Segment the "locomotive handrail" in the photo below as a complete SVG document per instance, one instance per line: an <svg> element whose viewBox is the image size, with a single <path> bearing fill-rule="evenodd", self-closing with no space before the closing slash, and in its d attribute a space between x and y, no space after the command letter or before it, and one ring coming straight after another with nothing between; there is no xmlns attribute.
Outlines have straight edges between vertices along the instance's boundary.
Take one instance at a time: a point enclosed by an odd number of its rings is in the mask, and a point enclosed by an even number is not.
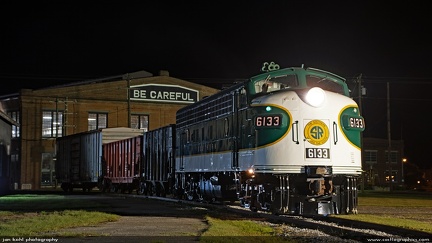
<svg viewBox="0 0 432 243"><path fill-rule="evenodd" d="M293 124L292 140L297 144L299 144L298 131L298 121L295 121Z"/></svg>
<svg viewBox="0 0 432 243"><path fill-rule="evenodd" d="M334 145L336 145L338 141L337 125L336 122L333 122L333 129L334 141Z"/></svg>

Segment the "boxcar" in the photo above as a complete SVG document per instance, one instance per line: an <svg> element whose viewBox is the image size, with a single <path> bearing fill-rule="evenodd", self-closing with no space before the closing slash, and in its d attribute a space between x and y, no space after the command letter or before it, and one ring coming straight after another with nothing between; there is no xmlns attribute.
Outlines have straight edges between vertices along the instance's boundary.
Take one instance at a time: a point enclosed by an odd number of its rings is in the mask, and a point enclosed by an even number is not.
<svg viewBox="0 0 432 243"><path fill-rule="evenodd" d="M133 190L138 188L138 184L134 182L134 178L139 178L139 165L141 160L142 148L142 143L143 135L138 136L104 144L102 146L102 171L103 177L99 186L103 192L107 191L116 192L120 191L123 192L132 192Z"/></svg>
<svg viewBox="0 0 432 243"><path fill-rule="evenodd" d="M102 158L103 145L125 139L142 135L142 130L120 127L116 128L108 128L85 132L75 134L57 138L56 143L56 161L55 166L57 183L61 184L61 188L65 191L71 191L75 188L81 188L85 191L89 191L98 185L98 183L102 181L103 177Z"/></svg>
<svg viewBox="0 0 432 243"><path fill-rule="evenodd" d="M175 125L169 125L150 131L143 133L143 142L142 146L143 152L142 161L140 167L141 174L140 175L139 188L138 193L150 195L163 196L172 192L175 179L174 169L175 157Z"/></svg>

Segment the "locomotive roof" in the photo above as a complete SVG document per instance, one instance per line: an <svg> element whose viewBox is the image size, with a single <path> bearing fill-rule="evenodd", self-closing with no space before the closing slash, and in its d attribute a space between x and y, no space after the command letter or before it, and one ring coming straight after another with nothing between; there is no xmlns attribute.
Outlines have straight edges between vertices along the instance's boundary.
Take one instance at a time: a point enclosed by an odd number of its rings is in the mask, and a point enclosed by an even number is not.
<svg viewBox="0 0 432 243"><path fill-rule="evenodd" d="M345 84L346 79L333 73L327 71L309 67L308 68L300 67L290 67L286 68L262 73L254 76L247 80L233 85L215 94L205 98L195 103L188 106L182 108L177 111L179 112L196 107L206 103L210 100L217 99L217 98L240 88L245 87L249 84L253 84L258 81L271 77L276 77L284 75L287 75L287 73L295 73L299 76L314 75L320 76L324 78L329 79L342 86L344 90L344 94L349 97L349 92L346 82ZM307 88L305 83L297 88Z"/></svg>

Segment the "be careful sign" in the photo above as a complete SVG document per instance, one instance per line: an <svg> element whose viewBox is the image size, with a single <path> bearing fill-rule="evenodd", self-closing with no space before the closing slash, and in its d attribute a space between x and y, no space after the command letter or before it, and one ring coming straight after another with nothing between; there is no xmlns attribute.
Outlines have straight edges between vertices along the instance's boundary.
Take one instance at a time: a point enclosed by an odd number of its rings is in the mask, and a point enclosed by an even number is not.
<svg viewBox="0 0 432 243"><path fill-rule="evenodd" d="M175 85L165 85L147 84L149 85L132 86L129 91L129 96L131 100L144 101L168 102L183 103L195 103L198 99L199 95L199 91L179 86Z"/></svg>

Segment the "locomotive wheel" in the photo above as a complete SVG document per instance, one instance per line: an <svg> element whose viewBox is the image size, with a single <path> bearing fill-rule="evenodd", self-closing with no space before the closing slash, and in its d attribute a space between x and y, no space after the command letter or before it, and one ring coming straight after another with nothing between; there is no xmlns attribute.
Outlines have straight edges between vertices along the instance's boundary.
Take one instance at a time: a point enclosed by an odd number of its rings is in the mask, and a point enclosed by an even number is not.
<svg viewBox="0 0 432 243"><path fill-rule="evenodd" d="M193 183L189 182L187 182L186 185L184 195L185 193L185 199L190 201L194 200L195 196L195 189Z"/></svg>
<svg viewBox="0 0 432 243"><path fill-rule="evenodd" d="M159 196L158 193L156 186L152 183L149 187L150 187L148 191L148 195L151 196L155 196L153 195Z"/></svg>
<svg viewBox="0 0 432 243"><path fill-rule="evenodd" d="M110 192L110 190L111 182L109 180L105 179L104 178L101 184L102 192Z"/></svg>
<svg viewBox="0 0 432 243"><path fill-rule="evenodd" d="M281 191L277 191L273 194L275 194L275 198L273 202L272 201L271 206L270 208L273 215L278 215L286 213L288 210L287 206L283 206L287 203L286 202L282 202L282 195Z"/></svg>
<svg viewBox="0 0 432 243"><path fill-rule="evenodd" d="M249 202L249 209L253 212L257 212L258 210L258 206L257 208L258 200L257 202L256 198L251 198L251 200Z"/></svg>
<svg viewBox="0 0 432 243"><path fill-rule="evenodd" d="M181 199L179 200L184 199L183 197L184 193L182 189L180 189L176 184L175 186L172 190L172 195L175 197L173 198Z"/></svg>
<svg viewBox="0 0 432 243"><path fill-rule="evenodd" d="M164 185L160 183L159 185L158 183L158 189L157 187L158 191L158 196L165 197L166 197L166 191Z"/></svg>
<svg viewBox="0 0 432 243"><path fill-rule="evenodd" d="M194 191L190 190L186 190L185 193L185 199L191 201L194 199Z"/></svg>
<svg viewBox="0 0 432 243"><path fill-rule="evenodd" d="M111 184L110 187L110 192L115 193L119 192L118 191L117 185L115 185Z"/></svg>
<svg viewBox="0 0 432 243"><path fill-rule="evenodd" d="M250 210L253 212L257 212L259 208L260 204L259 200L258 199L258 195L254 194L252 194L250 202Z"/></svg>
<svg viewBox="0 0 432 243"><path fill-rule="evenodd" d="M139 187L138 185L137 193L138 195L142 195L145 194L147 189L146 188L146 183L144 182L140 182Z"/></svg>
<svg viewBox="0 0 432 243"><path fill-rule="evenodd" d="M257 212L258 210L258 208L253 204L250 205L250 210L253 212Z"/></svg>

